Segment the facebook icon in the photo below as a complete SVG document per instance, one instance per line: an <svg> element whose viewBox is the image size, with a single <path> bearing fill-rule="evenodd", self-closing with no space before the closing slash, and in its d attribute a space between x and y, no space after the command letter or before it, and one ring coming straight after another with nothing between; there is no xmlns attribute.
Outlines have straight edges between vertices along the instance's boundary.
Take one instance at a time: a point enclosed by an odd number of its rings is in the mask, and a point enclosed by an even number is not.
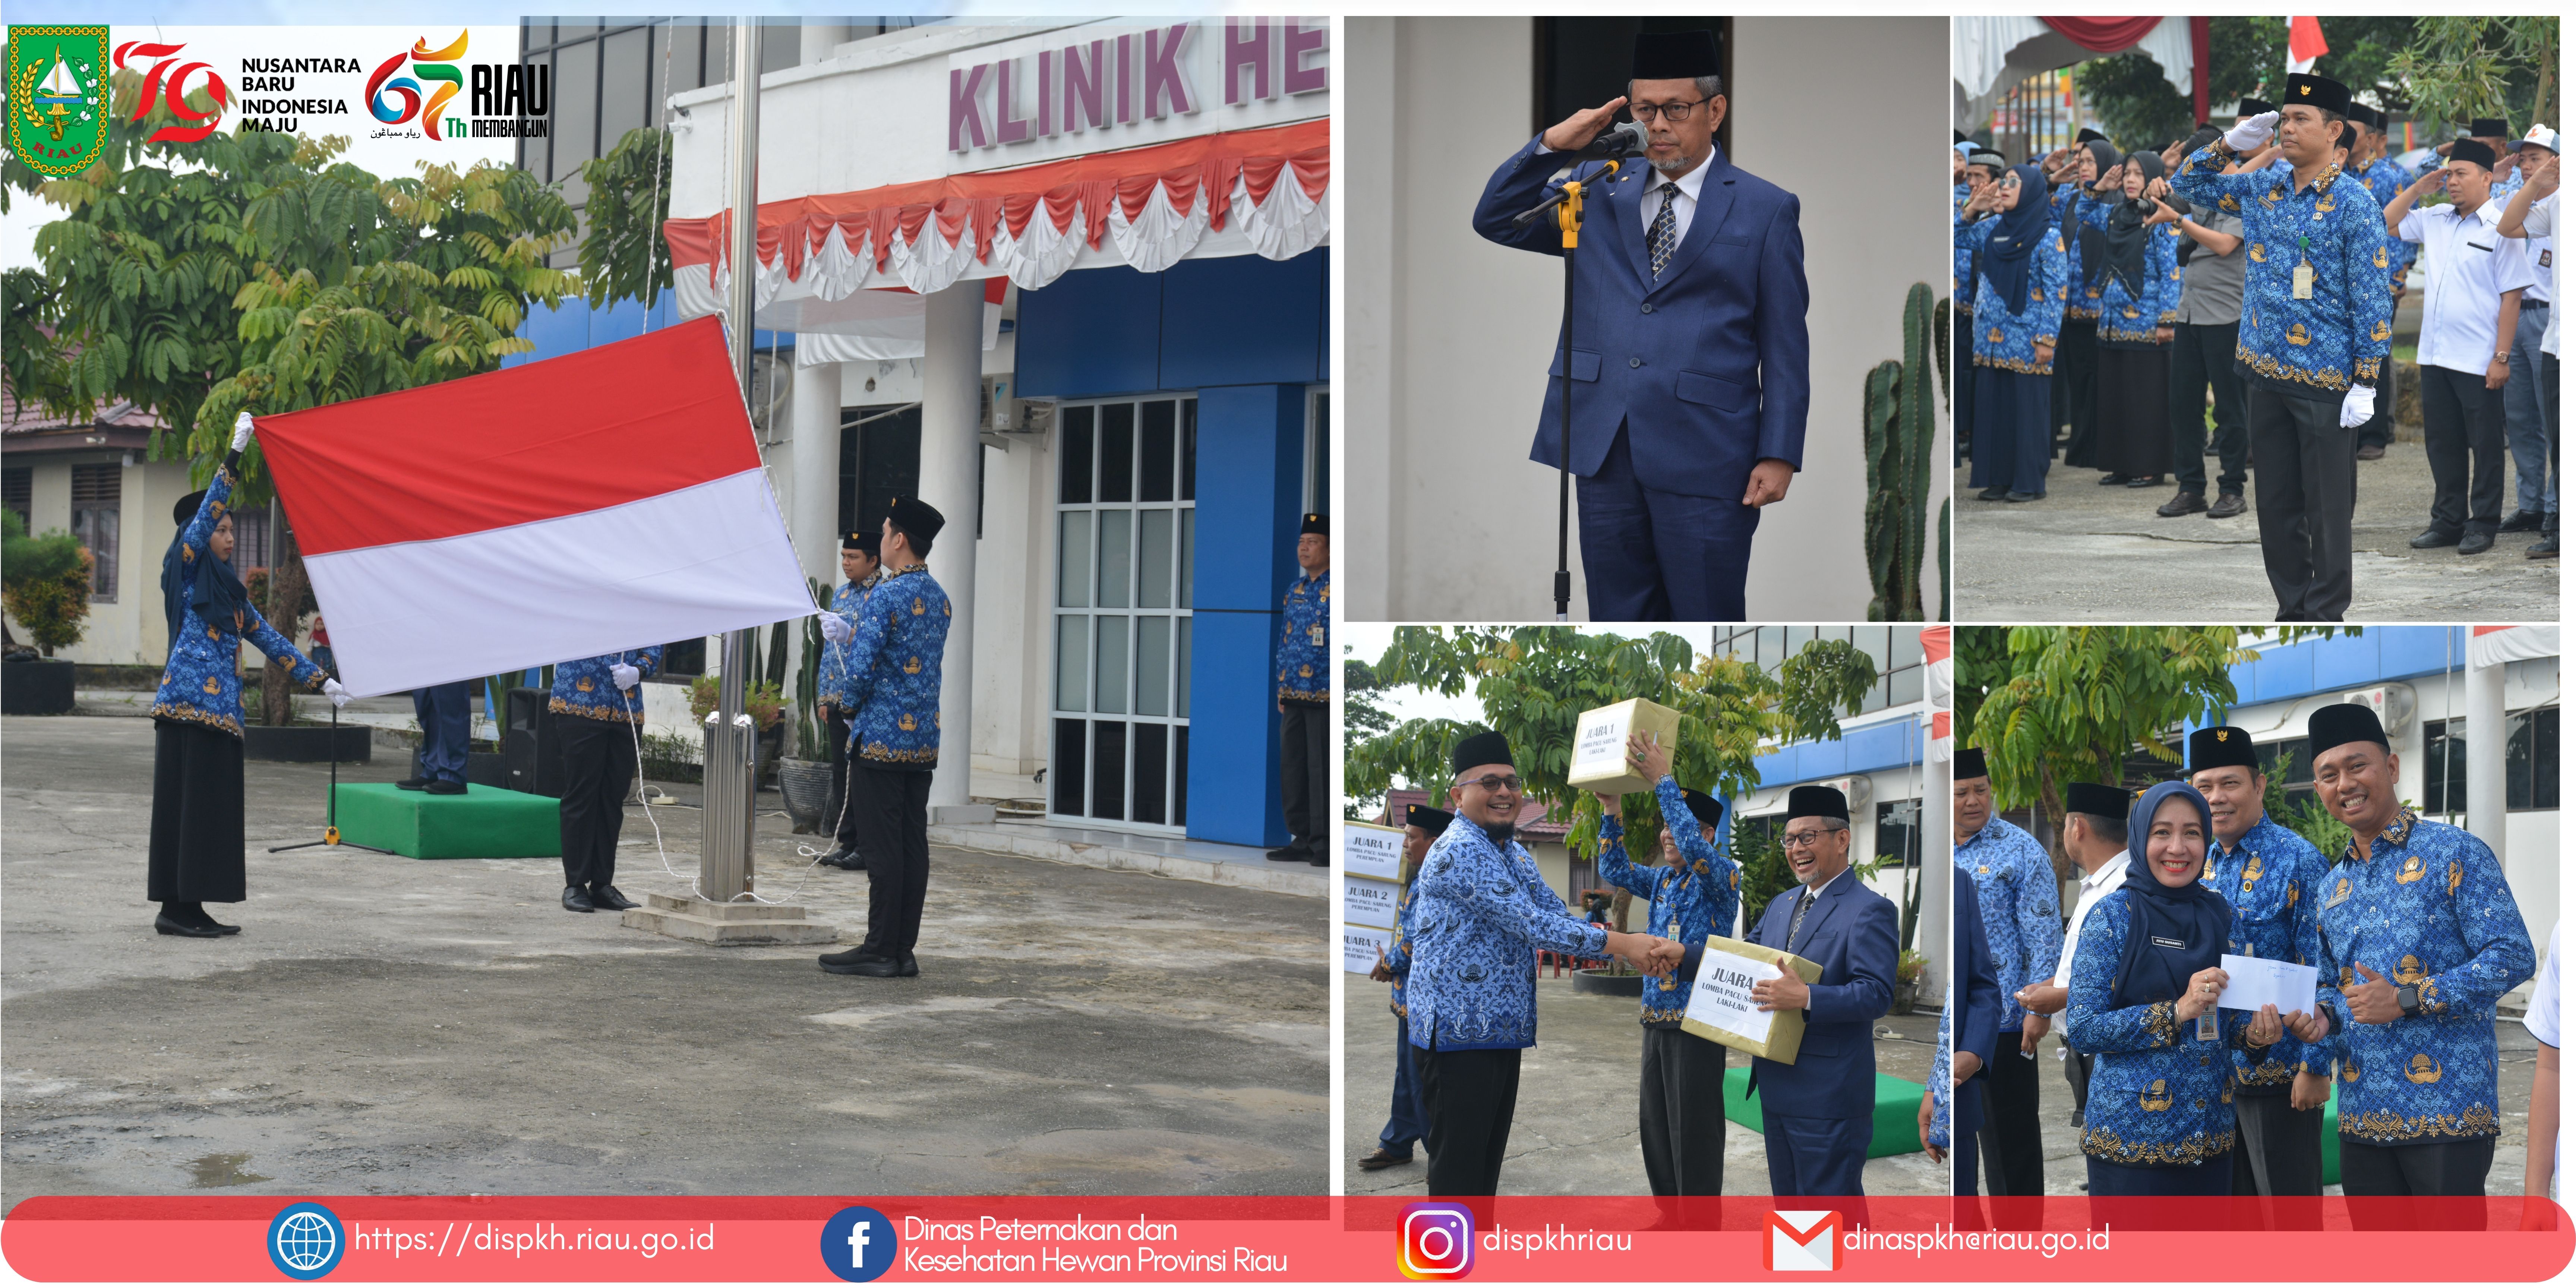
<svg viewBox="0 0 2576 1288"><path fill-rule="evenodd" d="M875 1280L891 1269L898 1255L900 1239L895 1228L884 1215L871 1207L853 1206L842 1209L827 1221L821 1236L820 1251L825 1264L839 1278L857 1283Z"/></svg>

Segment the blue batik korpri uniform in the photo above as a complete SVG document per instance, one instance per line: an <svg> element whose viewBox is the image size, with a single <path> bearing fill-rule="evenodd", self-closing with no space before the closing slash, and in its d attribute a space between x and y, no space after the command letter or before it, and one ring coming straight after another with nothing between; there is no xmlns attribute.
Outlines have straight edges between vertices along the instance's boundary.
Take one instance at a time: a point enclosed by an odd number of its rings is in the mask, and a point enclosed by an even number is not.
<svg viewBox="0 0 2576 1288"><path fill-rule="evenodd" d="M944 647L952 617L951 601L922 564L888 574L856 609L855 636L848 645L835 704L853 714L849 748L854 761L871 768L928 771L937 766L940 743L940 695Z"/></svg>
<svg viewBox="0 0 2576 1288"><path fill-rule="evenodd" d="M2070 261L2063 235L2046 238L2032 252L2023 311L2015 313L1998 296L1992 282L1979 275L1973 278L1973 312L1979 324L1970 358L1974 365L2026 374L2049 375L2063 318ZM1999 228L2000 216L1988 215L1972 223L1962 221L1954 227L1954 246L1963 263ZM2050 353L2041 352L2041 345L2050 346Z"/></svg>
<svg viewBox="0 0 2576 1288"><path fill-rule="evenodd" d="M2166 223L2146 228L2144 267L2138 292L2132 293L2124 279L2117 273L2105 270L2086 282L2082 299L2099 319L2097 337L2102 344L2153 345L2161 343L2154 335L2156 328L2180 325L2181 270L2177 262L2177 232L2174 224ZM2098 229L2107 227L2115 202L2086 201L2077 211L2082 224Z"/></svg>
<svg viewBox="0 0 2576 1288"><path fill-rule="evenodd" d="M245 600L237 613L208 621L184 591L195 583L200 563L213 560L209 540L218 522L230 509L230 497L238 481L231 455L219 468L195 514L180 535L175 566L181 578L184 607L150 714L158 721L172 721L220 730L238 740L242 736L239 649L246 641L305 689L319 691L327 676Z"/></svg>
<svg viewBox="0 0 2576 1288"><path fill-rule="evenodd" d="M1411 969L1410 937L1413 918L1415 885L1410 881L1403 884L1397 898L1395 936L1383 955L1392 978L1388 1007L1398 1023L1397 1070L1391 1095L1390 1114L1379 1138L1380 1150L1399 1159L1411 1160L1415 1143L1428 1129L1410 1043L1406 1039L1406 982Z"/></svg>
<svg viewBox="0 0 2576 1288"><path fill-rule="evenodd" d="M1453 821L1427 853L1415 883L1406 996L1409 1039L1415 1047L1440 1051L1526 1048L1536 1044L1535 952L1544 949L1592 959L1606 956L1607 930L1569 915L1519 841L1502 848L1463 815Z"/></svg>
<svg viewBox="0 0 2576 1288"><path fill-rule="evenodd" d="M1290 844L1269 856L1278 861L1304 861L1317 868L1330 866L1330 839L1337 810L1329 766L1332 760L1329 710L1331 662L1329 648L1330 575L1328 570L1298 578L1283 595L1281 632L1274 651L1274 690L1280 718L1280 801ZM1307 515L1301 538L1308 532L1324 534L1328 526L1321 515Z"/></svg>
<svg viewBox="0 0 2576 1288"><path fill-rule="evenodd" d="M564 905L578 912L586 899L591 909L615 911L630 905L614 887L618 843L624 817L624 805L637 773L644 712L641 677L658 672L663 646L651 646L556 663L549 703L562 752L564 779L558 806L565 882ZM640 682L624 691L615 686L614 668L620 664L636 668Z"/></svg>
<svg viewBox="0 0 2576 1288"><path fill-rule="evenodd" d="M2170 185L2185 200L2236 215L2245 223L2246 277L2237 359L2259 385L2296 396L2340 400L2356 379L2376 383L2390 347L2393 305L2385 285L2390 268L2386 224L2367 186L2330 164L2307 185L2293 190L2294 178L2268 170L2232 175L2219 173L2235 155L2221 139L2195 152L2178 168ZM2302 261L2315 273L2310 298L2295 298L2293 275Z"/></svg>
<svg viewBox="0 0 2576 1288"><path fill-rule="evenodd" d="M2035 838L1997 814L1966 842L1955 846L1953 861L1975 884L1985 932L1993 952L2001 998L1998 1031L2014 1035L2011 1044L2016 1051L2026 1013L2014 995L2029 984L2051 982L2064 945L2057 878L2049 857Z"/></svg>
<svg viewBox="0 0 2576 1288"><path fill-rule="evenodd" d="M827 707L835 704L847 678L847 649L826 643L818 657L816 692ZM846 581L834 591L827 611L842 618L855 628L858 623L858 615L870 590L883 579L881 572L867 581Z"/></svg>
<svg viewBox="0 0 2576 1288"><path fill-rule="evenodd" d="M1646 931L1685 944L1699 942L1707 935L1732 936L1739 903L1739 871L1724 849L1728 831L1722 827L1717 845L1706 840L1676 781L1668 773L1654 787L1665 828L1671 832L1683 859L1683 867L1637 865L1627 853L1621 819L1606 815L1601 819L1599 873L1602 880L1649 901ZM1676 973L1648 981L1641 995L1643 1025L1678 1028L1687 1007L1692 982ZM1648 833L1647 844L1657 843Z"/></svg>
<svg viewBox="0 0 2576 1288"><path fill-rule="evenodd" d="M2090 1157L2125 1166L2173 1168L2205 1163L2229 1154L2237 1142L2232 1083L2234 1053L2240 1052L2251 1015L2243 1011L2211 1010L2218 1018L2218 1036L2202 1037L2198 1021L2177 1021L2174 999L2124 1006L2114 1004L2136 895L2126 888L2111 890L2094 905L2079 933L2066 1010L2066 1040L2074 1050L2095 1055L2084 1113L2083 1152Z"/></svg>
<svg viewBox="0 0 2576 1288"><path fill-rule="evenodd" d="M2481 1140L2500 1132L2495 1003L2534 972L2534 955L2526 925L2499 863L2486 844L2465 830L2402 811L2364 846L2357 840L2326 870L2315 893L2322 950L2318 997L2339 1041L2343 1062L2339 1083L2339 1130L2350 1161L2353 1146L2400 1146ZM2356 1024L2340 988L2365 981L2353 968L2365 965L2395 986L2419 989L2420 1011L2385 1024Z"/></svg>
<svg viewBox="0 0 2576 1288"><path fill-rule="evenodd" d="M2062 228L2038 209L2016 209L1954 226L1954 250L1971 253L1975 317L1969 354L1973 371L1971 459L1971 485L1999 497L1993 489L2042 496L2053 452L2049 378L2056 359L2068 281L2068 255ZM2037 200L2037 167L2022 166L2010 172L2020 177L2025 204ZM2025 244L2018 264L2002 254Z"/></svg>
<svg viewBox="0 0 2576 1288"><path fill-rule="evenodd" d="M1692 988L1692 977L1677 970L1645 980L1642 992L1639 1126L1650 1191L1659 1196L1714 1196L1722 1193L1725 1119L1719 1092L1725 1076L1725 1047L1680 1030ZM1701 823L1676 780L1666 773L1654 787L1662 818L1682 859L1681 866L1639 866L1628 857L1620 819L1605 814L1601 821L1598 871L1604 880L1648 901L1647 932L1685 944L1703 944L1709 935L1731 936L1738 907L1738 870L1725 853L1732 820L1731 804L1721 803L1716 843L1703 838ZM1651 846L1654 833L1642 832Z"/></svg>
<svg viewBox="0 0 2576 1288"><path fill-rule="evenodd" d="M652 646L557 663L548 707L554 714L615 723L642 725L644 708L641 685L619 691L613 681L612 668L621 664L635 667L642 677L657 673L664 646Z"/></svg>
<svg viewBox="0 0 2576 1288"><path fill-rule="evenodd" d="M1329 616L1330 606L1330 570L1297 579L1282 596L1282 629L1276 650L1276 697L1282 703L1323 704L1330 698Z"/></svg>
<svg viewBox="0 0 2576 1288"><path fill-rule="evenodd" d="M2312 893L2327 866L2313 844L2266 815L2232 847L2213 839L2202 883L2229 900L2236 912L2228 951L2244 956L2311 966L2318 959L2317 902ZM2297 1073L2332 1076L2336 1044L2330 1040L2309 1045L2286 1033L2258 1059L2239 1049L2233 1064L2240 1095L2286 1097Z"/></svg>

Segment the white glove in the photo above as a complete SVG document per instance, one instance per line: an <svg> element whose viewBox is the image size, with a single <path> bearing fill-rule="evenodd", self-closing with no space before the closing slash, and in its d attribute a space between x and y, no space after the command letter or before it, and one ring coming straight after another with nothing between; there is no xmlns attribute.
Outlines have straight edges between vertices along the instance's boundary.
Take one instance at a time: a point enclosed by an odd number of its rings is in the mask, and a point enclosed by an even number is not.
<svg viewBox="0 0 2576 1288"><path fill-rule="evenodd" d="M855 637L855 629L847 619L838 613L825 613L821 615L820 629L826 640L836 646L848 644Z"/></svg>
<svg viewBox="0 0 2576 1288"><path fill-rule="evenodd" d="M611 666L612 682L619 691L633 688L640 681L640 672L638 668L624 663L616 663Z"/></svg>
<svg viewBox="0 0 2576 1288"><path fill-rule="evenodd" d="M328 697L335 709L343 708L351 699L351 694L335 679L326 679L322 688L324 695Z"/></svg>
<svg viewBox="0 0 2576 1288"><path fill-rule="evenodd" d="M2342 404L2339 419L2340 426L2349 429L2359 427L2372 417L2375 404L2375 389L2355 384L2348 392Z"/></svg>
<svg viewBox="0 0 2576 1288"><path fill-rule="evenodd" d="M2260 148L2268 142L2280 116L2279 111L2267 111L2238 121L2224 136L2224 141L2232 150L2242 153Z"/></svg>
<svg viewBox="0 0 2576 1288"><path fill-rule="evenodd" d="M253 416L245 410L237 416L231 443L231 450L238 452L250 443L253 435Z"/></svg>

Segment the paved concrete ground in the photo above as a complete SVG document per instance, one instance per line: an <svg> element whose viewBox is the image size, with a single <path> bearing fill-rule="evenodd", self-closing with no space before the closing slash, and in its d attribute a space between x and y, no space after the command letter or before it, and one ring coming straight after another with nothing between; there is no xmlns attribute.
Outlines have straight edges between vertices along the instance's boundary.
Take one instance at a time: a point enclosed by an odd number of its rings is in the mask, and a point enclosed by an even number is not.
<svg viewBox="0 0 2576 1288"><path fill-rule="evenodd" d="M1978 501L1965 466L1954 471L1954 619L1965 622L2270 621L2277 610L2263 567L2255 512L2215 522L2202 513L2164 519L2153 512L2175 494L2173 485L2142 489L2097 486L2098 470L2066 468L2061 461L2051 472L2046 500L2020 504ZM2449 548L2414 552L2406 543L2426 528L2433 484L2420 435L2391 444L2385 458L2360 462L2354 525L2354 598L2346 620L2379 622L2554 621L2560 614L2558 561L2524 557L2537 534L2502 534L2491 552L2465 558ZM2509 512L2515 488L2509 458L2503 495ZM2209 457L2210 497L2216 498L2218 461Z"/></svg>
<svg viewBox="0 0 2576 1288"><path fill-rule="evenodd" d="M152 724L134 718L6 718L5 818L0 834L0 1075L0 1205L39 1193L164 1193L205 1186L316 1193L1321 1193L1326 1182L1328 906L1320 900L935 847L917 980L873 980L820 973L809 949L708 948L622 928L614 917L563 913L555 859L426 862L318 849L270 856L267 845L319 837L325 766L249 765L250 901L215 910L244 933L214 942L155 936L143 892ZM865 877L824 868L801 874L783 814L759 821L758 888L772 899L794 895L856 943L865 926ZM628 895L687 888L663 873L642 811L630 806L619 870ZM698 814L655 808L674 869L694 871ZM389 781L403 770L385 757L346 776Z"/></svg>
<svg viewBox="0 0 2576 1288"><path fill-rule="evenodd" d="M1524 1053L1517 1112L1501 1183L1501 1194L1640 1195L1648 1193L1637 1123L1639 1008L1636 999L1575 993L1570 979L1541 979L1539 986L1539 1044ZM1349 1195L1421 1193L1427 1183L1426 1152L1417 1146L1414 1163L1366 1173L1356 1161L1375 1147L1391 1106L1397 1023L1386 1007L1386 986L1346 974L1344 1035L1345 1115L1343 1182ZM1931 1065L1939 1017L1937 1008L1879 1020L1878 1069L1920 1083ZM1945 1194L1949 1188L1947 1169L1916 1152L1871 1160L1864 1167L1864 1184L1870 1194ZM1730 1122L1726 1127L1725 1195L1764 1195L1770 1192L1761 1134ZM1728 1051L1729 1067L1746 1065L1750 1057Z"/></svg>
<svg viewBox="0 0 2576 1288"><path fill-rule="evenodd" d="M2528 1107L2536 1065L2537 1042L2518 1020L2503 1020L2496 1025L2499 1048L2499 1105L2502 1128L2485 1191L2491 1195L2519 1195L2521 1191L2528 1127ZM2062 1036L2053 1031L2040 1045L2040 1118L2044 1141L2046 1194L2069 1195L2081 1194L2087 1171L2076 1128L2070 1124L2075 1100L2061 1060ZM2327 1188L2328 1195L2341 1195L2340 1185Z"/></svg>

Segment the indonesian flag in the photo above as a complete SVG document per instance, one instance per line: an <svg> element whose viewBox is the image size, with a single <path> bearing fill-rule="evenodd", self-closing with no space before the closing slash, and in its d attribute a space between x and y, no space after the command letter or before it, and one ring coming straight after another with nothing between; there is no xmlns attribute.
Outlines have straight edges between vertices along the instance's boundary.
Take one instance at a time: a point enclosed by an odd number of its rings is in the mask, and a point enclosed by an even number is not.
<svg viewBox="0 0 2576 1288"><path fill-rule="evenodd" d="M257 433L331 631L344 683L356 694L379 694L803 617L816 612L755 444L718 319L711 317L562 357L416 389L255 420Z"/></svg>
<svg viewBox="0 0 2576 1288"><path fill-rule="evenodd" d="M2468 652L2471 667L2485 668L2513 661L2559 657L2559 627L2555 624L2540 625L2472 626Z"/></svg>
<svg viewBox="0 0 2576 1288"><path fill-rule="evenodd" d="M1952 758L1952 628L1947 626L1924 628L1921 633L1931 698L1930 736L1928 758L1931 762L1946 763Z"/></svg>
<svg viewBox="0 0 2576 1288"><path fill-rule="evenodd" d="M2309 72L2316 59L2329 51L2319 19L2312 17L2292 17L2288 18L2287 67L2288 72L2303 74Z"/></svg>

